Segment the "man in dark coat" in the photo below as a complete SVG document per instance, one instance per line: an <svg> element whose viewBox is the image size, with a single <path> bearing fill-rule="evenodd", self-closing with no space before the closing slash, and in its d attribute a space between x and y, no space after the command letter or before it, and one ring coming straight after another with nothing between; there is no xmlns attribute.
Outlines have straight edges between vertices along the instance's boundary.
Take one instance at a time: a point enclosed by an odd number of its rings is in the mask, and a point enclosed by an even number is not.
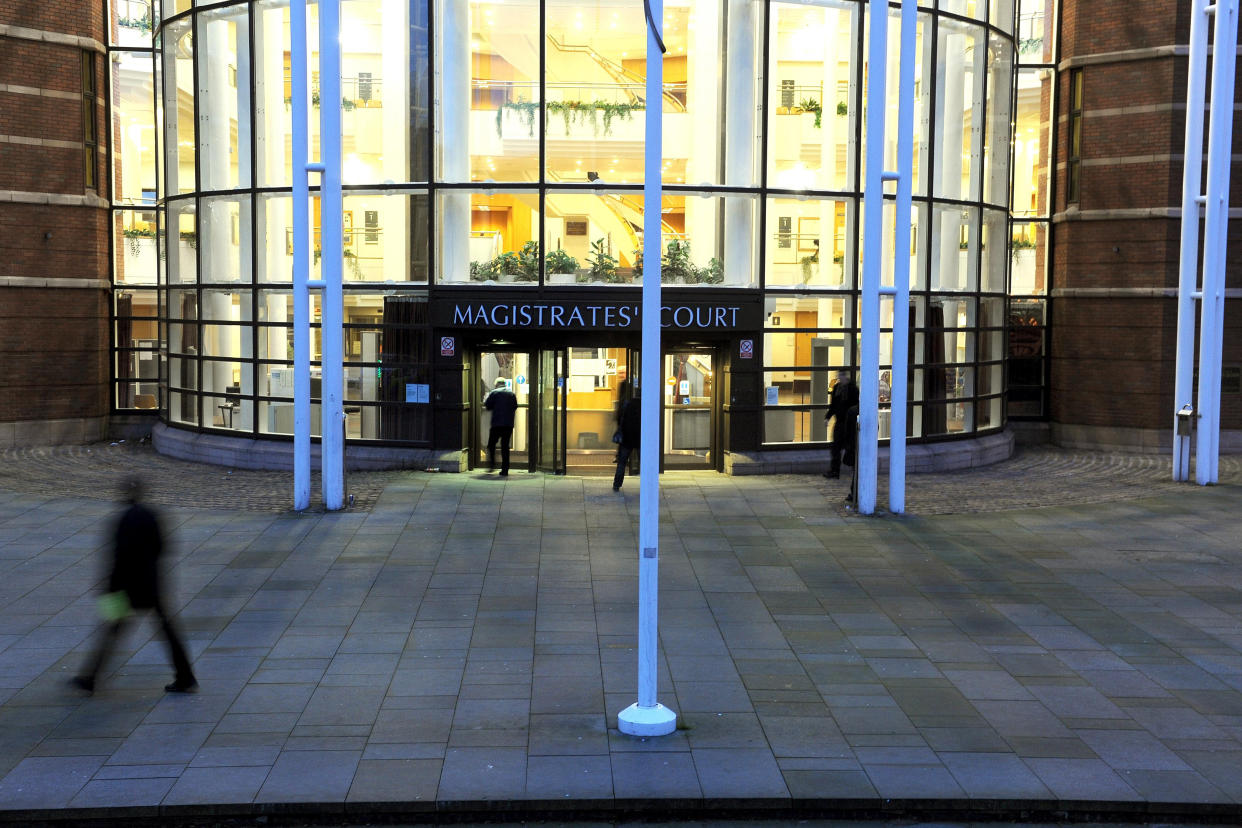
<svg viewBox="0 0 1242 828"><path fill-rule="evenodd" d="M75 687L92 694L99 675L112 648L132 616L128 609L153 610L157 617L175 669L175 680L164 688L169 692L194 692L198 686L185 649L176 632L163 602L159 561L163 551L163 536L156 514L140 502L142 484L136 479L132 479L125 484L129 506L119 518L114 528L111 569L107 589L109 597L124 593L117 616L106 620L99 645L87 671L71 680Z"/></svg>
<svg viewBox="0 0 1242 828"><path fill-rule="evenodd" d="M618 412L618 425L617 430L621 437L617 448L616 469L613 484L613 491L619 491L623 482L627 465L633 451L639 448L641 435L641 407L640 398L637 392L622 404Z"/></svg>
<svg viewBox="0 0 1242 828"><path fill-rule="evenodd" d="M853 457L856 437L855 426L859 408L859 390L848 372L841 371L838 375L838 379L831 392L829 406L825 414L825 421L835 420L831 438L831 469L822 476L833 479L838 478L844 454L847 465L854 465Z"/></svg>
<svg viewBox="0 0 1242 828"><path fill-rule="evenodd" d="M510 461L510 447L518 403L516 395L508 389L506 380L502 377L496 379L494 390L490 392L484 402L484 408L491 412L491 423L488 443L489 469L495 469L495 451L498 441L501 448L501 469L498 476L508 476Z"/></svg>

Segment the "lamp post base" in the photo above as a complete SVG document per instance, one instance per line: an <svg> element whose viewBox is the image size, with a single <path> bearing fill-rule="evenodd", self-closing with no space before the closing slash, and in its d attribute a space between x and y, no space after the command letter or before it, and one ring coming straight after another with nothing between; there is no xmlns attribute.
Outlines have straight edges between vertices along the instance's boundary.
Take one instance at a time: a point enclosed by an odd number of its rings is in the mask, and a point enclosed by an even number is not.
<svg viewBox="0 0 1242 828"><path fill-rule="evenodd" d="M618 728L623 733L635 736L659 736L671 734L676 728L677 717L675 712L658 703L651 707L640 707L636 702L620 712L618 716Z"/></svg>

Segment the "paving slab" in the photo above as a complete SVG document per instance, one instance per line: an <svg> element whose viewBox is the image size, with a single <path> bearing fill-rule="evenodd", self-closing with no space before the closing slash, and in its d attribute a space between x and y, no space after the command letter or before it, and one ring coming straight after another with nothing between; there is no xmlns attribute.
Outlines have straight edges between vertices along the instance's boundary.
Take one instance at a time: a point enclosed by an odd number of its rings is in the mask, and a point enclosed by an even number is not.
<svg viewBox="0 0 1242 828"><path fill-rule="evenodd" d="M811 476L733 478L702 472L665 474L661 482L661 628L657 697L680 715L676 733L642 740L617 731L616 713L635 700L637 482L614 494L606 479L378 472L349 478L360 495L351 512L289 511L290 474L218 470L163 458L142 446L0 451L0 820L190 820L205 811L231 819L276 814L546 814L562 808L611 822L627 814L938 815L1064 814L1242 820L1242 548L1242 462L1222 457L1222 485L1207 488L1169 484L1166 458L1036 450L984 470L910 477L907 514L860 517L844 502L845 485ZM162 694L171 670L153 624L135 624L90 698L66 686L89 653L115 479L135 469L145 472L170 536L171 601L194 658L201 692L183 697Z"/></svg>

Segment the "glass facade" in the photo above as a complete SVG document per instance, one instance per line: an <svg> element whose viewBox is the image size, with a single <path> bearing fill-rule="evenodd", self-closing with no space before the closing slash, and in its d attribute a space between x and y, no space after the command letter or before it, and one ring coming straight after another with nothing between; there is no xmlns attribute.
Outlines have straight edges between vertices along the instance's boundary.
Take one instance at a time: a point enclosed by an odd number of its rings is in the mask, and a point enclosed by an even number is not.
<svg viewBox="0 0 1242 828"><path fill-rule="evenodd" d="M320 100L317 47L310 54L312 115L329 104L342 110L347 436L356 439L427 445L434 440L432 419L401 405L409 383L433 383L429 302L441 291L540 291L564 284L602 298L643 282L642 232L645 210L660 209L663 284L757 296L765 312L753 335L762 366L762 443L773 446L823 442L828 389L836 372L857 366L867 28L864 4L853 0L665 0L664 88L658 102L645 98L646 40L640 0L342 0L342 100ZM116 408L157 408L171 424L252 435L292 432L292 206L290 20L288 0L195 4L188 0L113 0L112 77ZM885 212L886 238L908 238L912 292L908 310L884 305L881 390L891 382L891 325L899 312L911 323L911 437L928 439L1000 428L1004 422L1006 339L1013 360L1015 316L1043 293L1043 261L1024 255L1047 241L1051 84L1050 0L926 0L918 9L914 205L910 228L895 228L891 202ZM646 112L656 104L663 110L662 203L643 203ZM890 109L896 113L897 9L890 12ZM311 44L318 43L317 5L307 5ZM325 217L312 197L313 238ZM312 116L311 156L319 156L317 119ZM882 264L886 284L892 284L892 253Z"/></svg>

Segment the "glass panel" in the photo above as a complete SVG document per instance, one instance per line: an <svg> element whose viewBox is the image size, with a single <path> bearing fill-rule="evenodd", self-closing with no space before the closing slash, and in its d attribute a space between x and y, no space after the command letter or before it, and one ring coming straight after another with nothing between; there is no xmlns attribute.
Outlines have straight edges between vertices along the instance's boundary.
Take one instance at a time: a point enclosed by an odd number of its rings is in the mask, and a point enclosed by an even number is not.
<svg viewBox="0 0 1242 828"><path fill-rule="evenodd" d="M191 4L190 0L162 0L162 17L167 18L171 17L180 12L186 11L190 8Z"/></svg>
<svg viewBox="0 0 1242 828"><path fill-rule="evenodd" d="M255 5L254 38L256 52L254 64L256 114L254 124L256 144L256 180L259 186L291 186L292 98L290 52L290 14L287 0L266 0ZM317 96L317 53L308 56ZM317 18L317 5L308 5L308 30ZM317 110L311 109L311 135L318 134Z"/></svg>
<svg viewBox="0 0 1242 828"><path fill-rule="evenodd" d="M409 194L382 192L370 193L351 191L344 197L344 247L345 265L343 272L345 281L377 282L427 281L429 270L429 198L425 193ZM291 227L285 249L291 249Z"/></svg>
<svg viewBox="0 0 1242 828"><path fill-rule="evenodd" d="M768 200L766 259L764 271L767 286L799 286L848 287L852 269L845 264L856 259L856 244L852 231L854 215L853 200L804 199L777 198Z"/></svg>
<svg viewBox="0 0 1242 828"><path fill-rule="evenodd" d="M567 413L564 439L567 452L567 469L569 473L615 469L616 448L610 439L617 428L619 407L627 390L623 386L628 370L626 348L569 348L565 374Z"/></svg>
<svg viewBox="0 0 1242 828"><path fill-rule="evenodd" d="M938 205L933 207L933 219L930 260L932 264L930 278L932 291L971 291L976 289L979 260L979 234L980 212L978 208Z"/></svg>
<svg viewBox="0 0 1242 828"><path fill-rule="evenodd" d="M947 12L964 16L979 18L983 15L986 4L986 0L938 0L938 6L940 10Z"/></svg>
<svg viewBox="0 0 1242 828"><path fill-rule="evenodd" d="M252 282L252 242L251 201L249 196L219 196L202 199L198 238L199 242L203 282Z"/></svg>
<svg viewBox="0 0 1242 828"><path fill-rule="evenodd" d="M984 167L985 175L984 200L989 203L1003 206L1009 203L1012 100L1013 82L1013 50L1010 42L992 34L988 41L987 61L988 75L988 95Z"/></svg>
<svg viewBox="0 0 1242 828"><path fill-rule="evenodd" d="M665 468L704 467L712 462L713 422L713 388L714 380L711 355L706 353L669 353L664 356L663 452Z"/></svg>
<svg viewBox="0 0 1242 828"><path fill-rule="evenodd" d="M1046 216L1049 210L1049 185L1048 166L1051 149L1051 119L1054 72L1050 69L1021 69L1018 73L1017 106L1013 140L1014 144L1012 210L1015 217Z"/></svg>
<svg viewBox="0 0 1242 828"><path fill-rule="evenodd" d="M1006 249L1006 242L1008 238L1008 216L1002 211L998 210L984 209L983 214L980 286L980 291L986 293L1003 293L1005 289L1005 272L1007 260Z"/></svg>
<svg viewBox="0 0 1242 828"><path fill-rule="evenodd" d="M518 404L511 435L510 470L522 470L529 467L529 445L530 433L529 410L531 395L529 354L522 352L487 352L480 355L480 366L478 378L477 393L480 403L477 408L479 418L478 431L480 438L475 464L491 468L502 464L502 431L493 432L491 425L491 412L483 406L487 395L501 385L516 395ZM489 456L489 446L494 446L496 457Z"/></svg>
<svg viewBox="0 0 1242 828"><path fill-rule="evenodd" d="M112 22L111 43L116 46L151 47L153 27L158 24L158 18L154 13L152 0L111 0Z"/></svg>
<svg viewBox="0 0 1242 828"><path fill-rule="evenodd" d="M198 13L197 46L198 64L198 158L201 189L206 191L233 189L250 186L251 152L249 137L251 102L248 10L243 4Z"/></svg>
<svg viewBox="0 0 1242 828"><path fill-rule="evenodd" d="M500 282L537 283L540 269L538 234L538 195L534 192L493 194L464 191L442 191L439 195L439 279L449 283L482 282Z"/></svg>
<svg viewBox="0 0 1242 828"><path fill-rule="evenodd" d="M1010 255L1011 259L1010 293L1016 295L1040 295L1045 293L1047 288L1046 270L1047 254L1048 224L1044 222L1021 222L1013 225Z"/></svg>
<svg viewBox="0 0 1242 828"><path fill-rule="evenodd" d="M980 172L983 147L983 113L985 42L980 27L942 18L938 24L938 43L936 77L937 102L935 127L940 143L935 158L936 175L933 195L945 198L968 200L979 200L981 179Z"/></svg>
<svg viewBox="0 0 1242 828"><path fill-rule="evenodd" d="M563 454L564 435L561 429L563 412L565 403L564 351L559 348L540 351L540 366L539 403L540 407L539 468L550 473L564 472Z"/></svg>
<svg viewBox="0 0 1242 828"><path fill-rule="evenodd" d="M439 0L435 8L438 100L437 173L440 180L452 182L480 181L529 182L538 180L540 91L539 86L539 0L512 0L503 4L460 0ZM556 31L549 29L548 52L555 51ZM582 51L575 56L584 66L593 59Z"/></svg>
<svg viewBox="0 0 1242 828"><path fill-rule="evenodd" d="M1015 0L988 0L989 10L989 22L1007 32L1011 32L1014 24Z"/></svg>
<svg viewBox="0 0 1242 828"><path fill-rule="evenodd" d="M193 73L194 43L190 19L184 19L168 25L163 34L162 66L163 136L164 162L163 191L168 195L191 192L195 190L195 127Z"/></svg>
<svg viewBox="0 0 1242 828"><path fill-rule="evenodd" d="M425 65L426 28L424 3L349 0L341 5L342 95L343 180L347 185L410 181L412 161L420 171L420 178L426 180L426 133L427 125ZM424 48L416 58L410 52L415 45ZM417 93L411 100L412 82Z"/></svg>
<svg viewBox="0 0 1242 828"><path fill-rule="evenodd" d="M257 407L259 431L265 434L292 434L294 429L294 417L293 410L294 406L293 402L265 401L259 401ZM310 432L312 436L321 436L321 407L319 403L312 403L310 407Z"/></svg>
<svg viewBox="0 0 1242 828"><path fill-rule="evenodd" d="M771 57L768 124L768 182L775 188L795 190L844 190L853 189L856 119L858 49L856 30L859 5L852 3L840 8L788 3L772 3L769 51Z"/></svg>
<svg viewBox="0 0 1242 828"><path fill-rule="evenodd" d="M168 221L164 237L163 254L166 258L167 282L171 285L194 283L197 279L197 229L195 203L193 199L179 199L168 204L166 217Z"/></svg>
<svg viewBox="0 0 1242 828"><path fill-rule="evenodd" d="M1024 63L1051 63L1053 59L1055 41L1054 17L1054 0L1020 0L1020 5L1016 35L1019 48L1020 61Z"/></svg>
<svg viewBox="0 0 1242 828"><path fill-rule="evenodd" d="M154 204L156 199L156 164L154 93L153 89L154 67L151 54L147 52L113 52L112 68L113 166L113 201L122 204Z"/></svg>
<svg viewBox="0 0 1242 828"><path fill-rule="evenodd" d="M115 257L113 276L115 285L155 285L157 281L158 267L156 214L153 209L149 211L117 211L113 217Z"/></svg>

